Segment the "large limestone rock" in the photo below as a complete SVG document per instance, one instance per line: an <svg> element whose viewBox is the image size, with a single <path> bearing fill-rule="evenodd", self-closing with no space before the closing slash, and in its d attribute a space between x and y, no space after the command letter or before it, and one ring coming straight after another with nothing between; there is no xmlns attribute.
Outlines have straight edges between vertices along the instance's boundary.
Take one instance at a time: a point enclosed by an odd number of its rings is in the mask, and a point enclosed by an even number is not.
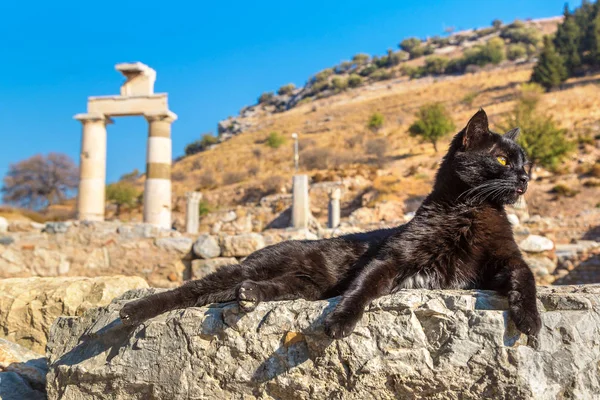
<svg viewBox="0 0 600 400"><path fill-rule="evenodd" d="M46 375L48 371L46 359L41 355L31 351L23 347L4 339L0 339L0 400L39 400L46 399L45 391Z"/></svg>
<svg viewBox="0 0 600 400"><path fill-rule="evenodd" d="M542 310L543 329L537 339L520 335L508 317L506 299L492 292L405 290L377 300L370 306L352 335L335 342L323 334L322 322L337 300L313 302L299 301L261 303L254 312L243 314L234 303L176 311L161 315L137 327L127 328L120 323L118 311L126 301L155 290L129 292L106 307L90 310L83 317L61 317L52 326L47 352L49 360L48 395L50 399L100 398L109 387L111 398L126 399L166 398L189 399L466 399L600 399L600 286L539 288L539 305Z"/></svg>
<svg viewBox="0 0 600 400"><path fill-rule="evenodd" d="M255 233L248 233L239 235L223 236L221 245L222 249L221 255L224 257L245 257L258 250L265 247L265 241L262 235Z"/></svg>
<svg viewBox="0 0 600 400"><path fill-rule="evenodd" d="M81 315L90 308L107 305L114 298L129 290L139 288L148 288L147 283L140 277L113 276L111 277L85 278L14 278L0 280L0 338L4 338L40 353L44 352L48 334L51 325L56 318L62 315Z"/></svg>

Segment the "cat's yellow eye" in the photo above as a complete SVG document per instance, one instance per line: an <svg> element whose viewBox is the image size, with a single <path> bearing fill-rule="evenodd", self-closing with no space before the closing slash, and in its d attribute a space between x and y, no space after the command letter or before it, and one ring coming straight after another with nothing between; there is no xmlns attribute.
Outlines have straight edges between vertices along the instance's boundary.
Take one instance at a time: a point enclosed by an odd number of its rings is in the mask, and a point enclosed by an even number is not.
<svg viewBox="0 0 600 400"><path fill-rule="evenodd" d="M507 164L507 159L505 157L501 156L500 156L496 158L498 159L497 160L501 165L506 166Z"/></svg>

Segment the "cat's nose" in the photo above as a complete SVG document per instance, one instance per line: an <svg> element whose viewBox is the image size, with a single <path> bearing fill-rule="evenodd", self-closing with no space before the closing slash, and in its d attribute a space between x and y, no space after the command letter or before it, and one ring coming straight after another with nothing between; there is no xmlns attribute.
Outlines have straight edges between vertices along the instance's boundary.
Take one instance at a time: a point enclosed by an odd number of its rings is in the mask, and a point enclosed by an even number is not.
<svg viewBox="0 0 600 400"><path fill-rule="evenodd" d="M529 180L529 176L525 174L519 176L519 182L523 185L527 185L527 184Z"/></svg>

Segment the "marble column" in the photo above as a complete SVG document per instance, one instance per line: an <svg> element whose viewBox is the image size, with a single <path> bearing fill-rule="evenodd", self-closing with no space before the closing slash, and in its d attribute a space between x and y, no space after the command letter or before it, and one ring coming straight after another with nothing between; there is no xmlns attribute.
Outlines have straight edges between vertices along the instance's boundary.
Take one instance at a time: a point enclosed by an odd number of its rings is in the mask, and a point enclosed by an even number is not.
<svg viewBox="0 0 600 400"><path fill-rule="evenodd" d="M202 193L198 192L187 192L186 195L187 202L186 207L186 233L194 234L198 234L199 224L199 204L202 197Z"/></svg>
<svg viewBox="0 0 600 400"><path fill-rule="evenodd" d="M146 177L143 206L144 204L143 216L144 222L167 229L171 229L171 166L172 158L171 125L178 117L173 113L168 111L151 114L146 114L145 117L149 124L149 135L147 145L147 158Z"/></svg>
<svg viewBox="0 0 600 400"><path fill-rule="evenodd" d="M310 215L308 176L306 175L295 175L293 178L293 187L292 210L292 226L298 229L307 228L309 223Z"/></svg>
<svg viewBox="0 0 600 400"><path fill-rule="evenodd" d="M104 221L105 211L106 160L107 131L106 126L112 121L104 115L99 113L89 113L87 114L78 114L73 117L82 123L82 135L80 159L80 177L77 201L78 220L100 221Z"/></svg>
<svg viewBox="0 0 600 400"><path fill-rule="evenodd" d="M329 193L328 216L328 226L330 229L334 229L338 227L340 223L340 213L341 215L340 204L341 192L340 188L333 188Z"/></svg>

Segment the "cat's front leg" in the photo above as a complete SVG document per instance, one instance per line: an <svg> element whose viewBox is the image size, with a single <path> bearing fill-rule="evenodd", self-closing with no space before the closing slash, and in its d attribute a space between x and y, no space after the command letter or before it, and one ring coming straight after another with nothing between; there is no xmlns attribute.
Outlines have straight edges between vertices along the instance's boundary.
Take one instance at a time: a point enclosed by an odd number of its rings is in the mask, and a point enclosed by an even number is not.
<svg viewBox="0 0 600 400"><path fill-rule="evenodd" d="M383 295L390 293L393 286L393 282L396 275L395 263L390 261L372 260L364 269L353 282L348 290L343 294L342 298L333 311L324 320L325 332L329 337L336 339L344 338L352 333L356 325L361 318L365 308L372 300Z"/></svg>
<svg viewBox="0 0 600 400"><path fill-rule="evenodd" d="M535 335L540 331L542 324L537 305L536 288L534 276L529 267L525 262L520 255L518 255L504 262L505 268L499 275L502 277L498 290L508 297L510 315L519 331L529 335Z"/></svg>

